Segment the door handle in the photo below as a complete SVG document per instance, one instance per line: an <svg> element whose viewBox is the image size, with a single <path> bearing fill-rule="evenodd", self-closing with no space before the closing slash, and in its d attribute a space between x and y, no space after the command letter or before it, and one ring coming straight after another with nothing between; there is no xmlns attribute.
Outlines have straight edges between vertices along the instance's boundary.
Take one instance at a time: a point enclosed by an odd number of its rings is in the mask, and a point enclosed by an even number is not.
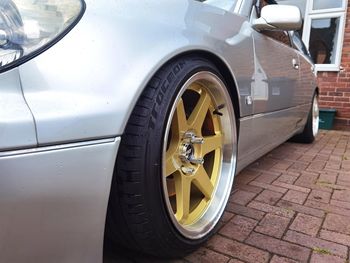
<svg viewBox="0 0 350 263"><path fill-rule="evenodd" d="M296 59L292 59L292 64L294 69L299 70L299 65Z"/></svg>

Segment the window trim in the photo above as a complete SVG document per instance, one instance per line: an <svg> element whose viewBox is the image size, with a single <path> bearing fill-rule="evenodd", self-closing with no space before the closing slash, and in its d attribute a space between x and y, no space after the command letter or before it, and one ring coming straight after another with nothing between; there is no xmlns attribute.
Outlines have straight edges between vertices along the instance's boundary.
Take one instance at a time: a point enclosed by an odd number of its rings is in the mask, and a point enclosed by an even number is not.
<svg viewBox="0 0 350 263"><path fill-rule="evenodd" d="M315 64L316 71L340 71L343 46L344 40L345 26L348 0L343 0L343 8L323 9L313 10L314 0L308 0L306 6L306 8L304 24L303 35L302 39L309 50L311 28L312 20L316 19L331 18L339 18L339 30L337 38L337 43L335 47L335 63L329 64Z"/></svg>

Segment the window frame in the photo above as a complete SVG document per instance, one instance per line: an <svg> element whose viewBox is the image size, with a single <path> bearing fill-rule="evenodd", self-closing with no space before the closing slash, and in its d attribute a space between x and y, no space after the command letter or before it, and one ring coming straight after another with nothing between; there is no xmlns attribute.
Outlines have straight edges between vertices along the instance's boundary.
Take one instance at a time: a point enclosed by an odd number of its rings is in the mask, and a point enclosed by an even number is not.
<svg viewBox="0 0 350 263"><path fill-rule="evenodd" d="M343 4L342 8L323 9L313 10L314 0L308 0L306 4L306 9L304 21L303 35L302 39L305 44L309 50L310 39L312 20L318 19L333 18L339 18L339 30L336 43L335 50L335 62L331 64L315 64L316 71L340 71L341 65L341 60L344 40L345 26L348 0L343 0Z"/></svg>
<svg viewBox="0 0 350 263"><path fill-rule="evenodd" d="M314 0L308 1L307 0L307 5L306 10L308 10L309 10L310 15L311 14L325 13L340 12L346 11L347 3L347 1L345 0L342 3L342 7L337 8L319 9L314 10L313 8ZM309 6L310 8L308 9L308 6L309 4L311 6Z"/></svg>

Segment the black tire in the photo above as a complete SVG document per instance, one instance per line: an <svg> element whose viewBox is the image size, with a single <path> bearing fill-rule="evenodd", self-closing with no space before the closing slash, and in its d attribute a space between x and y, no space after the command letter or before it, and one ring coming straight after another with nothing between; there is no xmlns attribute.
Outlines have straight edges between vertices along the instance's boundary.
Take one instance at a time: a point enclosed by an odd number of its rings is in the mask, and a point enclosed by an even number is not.
<svg viewBox="0 0 350 263"><path fill-rule="evenodd" d="M318 122L319 116L318 99L318 95L316 92L313 97L310 112L309 111L307 122L302 133L298 134L293 137L292 137L291 141L301 143L312 143L315 139L318 133ZM313 124L313 120L317 119L317 127Z"/></svg>
<svg viewBox="0 0 350 263"><path fill-rule="evenodd" d="M168 119L180 91L186 82L198 72L208 72L224 83L222 78L217 68L207 60L196 57L177 58L164 66L152 79L143 92L134 109L129 120L120 144L112 185L107 216L106 235L115 242L128 248L160 257L173 258L184 256L200 246L215 232L219 219L222 215L230 193L236 165L236 128L232 103L227 92L226 107L219 110L230 115L230 127L225 127L233 132L230 145L233 150L232 167L228 170L230 178L226 179L228 195L223 197L223 206L214 219L215 221L208 231L201 232L202 236L190 237L180 231L169 208L169 203L166 198L171 196L167 184L164 188L164 180L162 174L164 170L162 164L165 140L166 132L169 123ZM166 140L172 140L170 134ZM218 180L224 180L220 174Z"/></svg>

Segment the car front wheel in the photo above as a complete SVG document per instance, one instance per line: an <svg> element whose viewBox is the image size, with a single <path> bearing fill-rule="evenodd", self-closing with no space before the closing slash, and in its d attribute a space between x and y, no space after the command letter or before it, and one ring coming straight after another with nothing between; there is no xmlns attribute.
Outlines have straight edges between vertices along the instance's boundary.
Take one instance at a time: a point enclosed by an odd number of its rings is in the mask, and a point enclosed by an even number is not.
<svg viewBox="0 0 350 263"><path fill-rule="evenodd" d="M224 81L216 67L207 60L196 57L176 59L163 67L152 79L139 99L129 120L120 145L109 204L107 223L107 230L110 236L121 245L147 253L163 257L177 257L188 253L202 244L214 233L219 220L223 213L230 194L236 166L237 142L235 119L231 98Z"/></svg>

